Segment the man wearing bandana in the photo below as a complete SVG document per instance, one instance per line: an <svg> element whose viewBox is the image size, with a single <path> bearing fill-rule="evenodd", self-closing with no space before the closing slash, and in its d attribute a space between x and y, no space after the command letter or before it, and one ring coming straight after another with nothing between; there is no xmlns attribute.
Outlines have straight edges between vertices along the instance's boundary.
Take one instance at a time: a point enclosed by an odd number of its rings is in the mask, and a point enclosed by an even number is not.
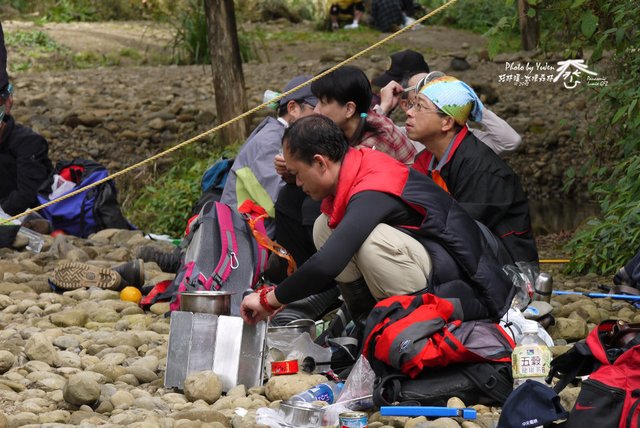
<svg viewBox="0 0 640 428"><path fill-rule="evenodd" d="M406 129L409 137L423 144L427 149L418 155L413 166L417 170L431 176L435 183L452 195L473 218L488 227L500 241L509 254L513 262L537 262L538 254L531 228L528 201L518 177L510 167L487 146L474 137L467 126L467 120L479 121L482 117L483 105L474 92L467 84L450 76L443 76L427 83L420 88L416 97L407 112Z"/></svg>

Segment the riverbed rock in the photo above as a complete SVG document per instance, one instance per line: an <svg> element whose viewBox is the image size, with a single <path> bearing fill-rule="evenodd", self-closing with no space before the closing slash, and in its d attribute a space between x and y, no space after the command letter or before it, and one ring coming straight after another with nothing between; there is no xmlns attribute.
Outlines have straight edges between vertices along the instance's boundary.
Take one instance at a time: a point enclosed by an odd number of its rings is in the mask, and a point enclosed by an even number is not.
<svg viewBox="0 0 640 428"><path fill-rule="evenodd" d="M190 401L203 400L209 404L212 404L220 398L222 391L222 384L218 376L211 371L203 371L189 374L184 381L184 391L185 395Z"/></svg>
<svg viewBox="0 0 640 428"><path fill-rule="evenodd" d="M14 364L16 360L16 357L11 353L5 350L0 350L0 374L3 374L9 370Z"/></svg>
<svg viewBox="0 0 640 428"><path fill-rule="evenodd" d="M100 396L100 385L90 376L83 372L70 377L64 389L63 394L64 400L71 404L74 404L79 406L86 404L91 405L97 401Z"/></svg>
<svg viewBox="0 0 640 428"><path fill-rule="evenodd" d="M326 377L319 375L312 375L301 373L292 375L274 376L270 378L265 387L265 392L266 396L270 401L281 400L285 400L318 384L326 382Z"/></svg>

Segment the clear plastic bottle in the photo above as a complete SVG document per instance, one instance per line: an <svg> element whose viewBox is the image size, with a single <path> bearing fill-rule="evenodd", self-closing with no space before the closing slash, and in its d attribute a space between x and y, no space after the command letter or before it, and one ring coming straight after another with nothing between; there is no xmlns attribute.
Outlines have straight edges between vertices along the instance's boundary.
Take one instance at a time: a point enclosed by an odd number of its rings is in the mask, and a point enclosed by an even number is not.
<svg viewBox="0 0 640 428"><path fill-rule="evenodd" d="M23 236L28 239L29 243L26 247L27 250L38 253L41 252L44 245L44 239L42 235L30 229L21 226L19 229L18 234ZM11 217L5 213L0 213L0 219L5 220ZM18 225L21 223L17 221L12 221L6 224Z"/></svg>
<svg viewBox="0 0 640 428"><path fill-rule="evenodd" d="M328 382L317 385L305 391L295 395L289 399L289 401L296 402L303 402L324 401L330 404L334 403L336 399L339 395L344 385L342 382L338 383L329 380Z"/></svg>
<svg viewBox="0 0 640 428"><path fill-rule="evenodd" d="M515 389L528 379L544 383L550 367L551 355L551 351L544 341L538 335L538 323L534 321L527 321L523 327L523 336L513 351L512 356L512 366Z"/></svg>

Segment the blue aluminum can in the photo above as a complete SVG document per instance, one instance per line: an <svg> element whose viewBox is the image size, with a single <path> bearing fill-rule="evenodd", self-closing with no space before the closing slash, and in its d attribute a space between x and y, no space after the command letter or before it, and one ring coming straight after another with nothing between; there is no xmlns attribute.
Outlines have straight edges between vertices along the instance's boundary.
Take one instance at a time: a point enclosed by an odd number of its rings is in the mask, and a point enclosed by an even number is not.
<svg viewBox="0 0 640 428"><path fill-rule="evenodd" d="M339 428L367 428L368 424L368 417L367 413L363 412L347 412L339 414Z"/></svg>

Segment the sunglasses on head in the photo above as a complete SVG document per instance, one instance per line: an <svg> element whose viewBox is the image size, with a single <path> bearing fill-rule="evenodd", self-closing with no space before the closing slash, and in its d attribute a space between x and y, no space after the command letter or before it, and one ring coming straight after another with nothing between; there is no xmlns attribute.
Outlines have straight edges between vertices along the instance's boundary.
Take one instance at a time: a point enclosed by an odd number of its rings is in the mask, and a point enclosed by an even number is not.
<svg viewBox="0 0 640 428"><path fill-rule="evenodd" d="M416 85L405 88L404 91L405 92L415 91L416 94L419 93L420 89L428 83L438 78L446 76L446 74L440 71L432 71L427 74L424 78L420 79Z"/></svg>

